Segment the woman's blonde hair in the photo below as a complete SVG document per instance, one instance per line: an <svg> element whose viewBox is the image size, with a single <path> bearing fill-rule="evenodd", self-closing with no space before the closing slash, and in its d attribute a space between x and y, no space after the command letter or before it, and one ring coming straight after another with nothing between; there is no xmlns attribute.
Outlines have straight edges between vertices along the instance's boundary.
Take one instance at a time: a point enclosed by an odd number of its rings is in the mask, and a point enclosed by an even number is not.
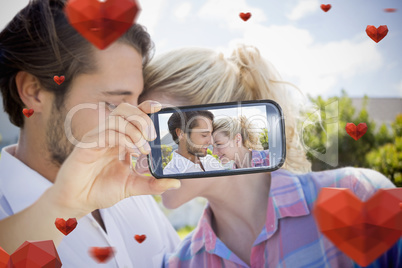
<svg viewBox="0 0 402 268"><path fill-rule="evenodd" d="M311 164L307 159L305 152L300 145L299 135L297 131L297 120L299 116L299 111L287 93L286 84L291 84L283 81L273 65L262 58L258 49L252 46L240 45L233 52L229 58L225 58L223 54L204 48L184 48L168 52L155 57L144 70L144 89L143 96L152 93L160 93L185 102L190 105L236 101L267 99L275 100L281 107L284 114L286 141L286 159L283 168L296 173L311 172Z"/></svg>
<svg viewBox="0 0 402 268"><path fill-rule="evenodd" d="M231 117L214 120L213 125L213 132L221 133L226 136L233 140L237 134L240 134L242 138L242 145L248 149L259 150L263 150L263 147L260 141L258 132L252 131L254 128L245 116L240 116L237 118L233 118Z"/></svg>

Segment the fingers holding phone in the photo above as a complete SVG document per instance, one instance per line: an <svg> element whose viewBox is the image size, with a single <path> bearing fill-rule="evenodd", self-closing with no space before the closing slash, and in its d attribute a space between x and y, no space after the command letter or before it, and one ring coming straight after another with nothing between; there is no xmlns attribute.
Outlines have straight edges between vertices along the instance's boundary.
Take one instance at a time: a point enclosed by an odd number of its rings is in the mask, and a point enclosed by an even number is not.
<svg viewBox="0 0 402 268"><path fill-rule="evenodd" d="M150 151L149 140L155 139L156 135L154 125L147 114L161 109L159 102L147 101L136 107L126 103L120 104L107 118L103 124L84 135L81 142L77 144L73 151L60 168L54 187L62 197L70 202L68 206L83 209L89 213L95 209L111 206L128 196L146 194L158 194L172 187L177 188L180 184L178 180L173 179L161 180L135 173L132 169L131 154L140 155L147 155Z"/></svg>

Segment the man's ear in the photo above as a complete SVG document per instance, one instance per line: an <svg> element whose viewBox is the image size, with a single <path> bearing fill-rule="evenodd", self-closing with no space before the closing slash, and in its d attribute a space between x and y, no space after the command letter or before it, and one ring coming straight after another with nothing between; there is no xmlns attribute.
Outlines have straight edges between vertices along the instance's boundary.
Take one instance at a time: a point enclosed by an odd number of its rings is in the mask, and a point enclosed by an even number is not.
<svg viewBox="0 0 402 268"><path fill-rule="evenodd" d="M181 140L183 137L183 132L180 128L176 128L176 130L175 128L176 134L179 140Z"/></svg>
<svg viewBox="0 0 402 268"><path fill-rule="evenodd" d="M24 71L21 71L17 73L15 80L17 88L18 89L18 93L22 101L28 109L34 109L35 113L43 111L44 104L48 94L46 94L40 84L38 78L29 73Z"/></svg>

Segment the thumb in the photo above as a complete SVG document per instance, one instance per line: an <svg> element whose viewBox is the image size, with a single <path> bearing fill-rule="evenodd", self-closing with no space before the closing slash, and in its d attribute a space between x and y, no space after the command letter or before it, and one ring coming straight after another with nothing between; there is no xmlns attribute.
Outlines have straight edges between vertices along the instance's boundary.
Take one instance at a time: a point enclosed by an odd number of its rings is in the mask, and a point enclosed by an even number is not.
<svg viewBox="0 0 402 268"><path fill-rule="evenodd" d="M176 189L180 188L181 184L180 180L176 179L157 179L152 176L141 175L143 174L132 173L130 176L131 183L128 184L126 191L127 196L141 195L145 195L149 194L153 195L157 194L161 194L167 190L172 189Z"/></svg>
<svg viewBox="0 0 402 268"><path fill-rule="evenodd" d="M148 163L147 155L141 154L137 159L135 166L135 170L140 174L151 174Z"/></svg>

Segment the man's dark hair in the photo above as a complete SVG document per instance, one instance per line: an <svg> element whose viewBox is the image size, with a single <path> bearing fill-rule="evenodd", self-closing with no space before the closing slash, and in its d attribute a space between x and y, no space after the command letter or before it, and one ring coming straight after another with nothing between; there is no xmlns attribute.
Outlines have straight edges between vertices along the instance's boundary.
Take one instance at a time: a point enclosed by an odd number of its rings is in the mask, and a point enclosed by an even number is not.
<svg viewBox="0 0 402 268"><path fill-rule="evenodd" d="M94 52L97 48L79 34L69 23L64 12L64 8L67 0L30 0L27 6L19 12L0 34L0 89L2 94L4 109L9 115L11 123L19 127L23 127L24 121L22 112L24 105L19 96L15 80L18 71L26 71L38 79L42 88L55 94L55 106L61 108L74 78L81 74L89 74L95 72L97 67L94 61ZM143 68L150 61L153 44L148 33L142 25L135 24L117 41L134 47L143 57ZM52 78L56 76L65 75L65 81L60 85L56 84Z"/></svg>
<svg viewBox="0 0 402 268"><path fill-rule="evenodd" d="M186 133L189 134L193 128L197 127L198 125L197 123L198 121L196 117L202 116L207 118L211 120L212 122L214 119L214 115L209 111L191 111L187 112L176 112L172 114L168 121L168 125L169 131L173 138L176 144L180 144L179 143L178 137L176 133L176 129L178 128L182 130Z"/></svg>

